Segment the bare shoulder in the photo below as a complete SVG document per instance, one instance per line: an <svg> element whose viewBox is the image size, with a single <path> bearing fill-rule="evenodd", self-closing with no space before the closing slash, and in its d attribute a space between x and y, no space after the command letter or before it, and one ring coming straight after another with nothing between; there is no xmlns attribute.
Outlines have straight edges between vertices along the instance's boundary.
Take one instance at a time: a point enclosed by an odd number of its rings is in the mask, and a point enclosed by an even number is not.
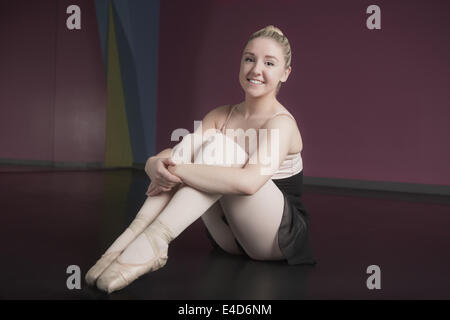
<svg viewBox="0 0 450 320"><path fill-rule="evenodd" d="M217 129L221 128L226 119L231 107L231 105L223 105L215 108L209 111L206 115L204 119L204 121L210 122L214 122L215 128Z"/></svg>
<svg viewBox="0 0 450 320"><path fill-rule="evenodd" d="M297 124L294 118L284 113L285 114L280 114L275 116L267 121L264 125L263 127L268 129L277 128L289 133L290 134L294 133L295 130L297 130Z"/></svg>
<svg viewBox="0 0 450 320"><path fill-rule="evenodd" d="M287 109L282 106L278 112L282 112L265 123L265 127L270 128L275 128L279 129L283 131L284 135L289 137L291 141L290 153L294 153L299 152L303 149L303 144L301 135L297 124L297 120L295 118Z"/></svg>

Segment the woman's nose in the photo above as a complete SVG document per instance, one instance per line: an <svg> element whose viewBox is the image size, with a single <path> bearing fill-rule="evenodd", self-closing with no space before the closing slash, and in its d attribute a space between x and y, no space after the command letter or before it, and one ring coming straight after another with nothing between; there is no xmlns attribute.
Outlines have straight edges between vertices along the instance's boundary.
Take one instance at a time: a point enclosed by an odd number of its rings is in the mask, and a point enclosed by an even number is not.
<svg viewBox="0 0 450 320"><path fill-rule="evenodd" d="M255 75L260 75L262 71L262 66L261 64L257 62L258 63L255 63L253 68L252 71Z"/></svg>

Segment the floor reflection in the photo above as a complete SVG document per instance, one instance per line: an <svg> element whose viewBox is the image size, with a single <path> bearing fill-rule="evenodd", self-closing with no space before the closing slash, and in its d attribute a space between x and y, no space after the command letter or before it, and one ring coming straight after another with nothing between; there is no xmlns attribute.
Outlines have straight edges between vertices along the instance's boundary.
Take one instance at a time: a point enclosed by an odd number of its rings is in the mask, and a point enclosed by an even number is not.
<svg viewBox="0 0 450 320"><path fill-rule="evenodd" d="M318 262L316 266L290 266L283 262L260 262L250 260L246 257L230 255L218 249L212 249L201 221L196 221L170 244L168 265L158 271L145 275L124 289L109 295L82 284L81 290L69 290L66 285L67 275L66 270L69 265L79 265L83 277L89 268L130 223L144 202L149 178L140 170L115 170L114 171L2 172L0 176L1 211L0 224L4 227L0 237L0 259L3 263L0 295L2 299L198 299L429 299L448 299L450 295L450 264L448 228L450 224L450 197L324 188L306 188L303 198L312 216L312 241ZM382 289L376 292L366 289L366 267L373 264L381 267Z"/></svg>
<svg viewBox="0 0 450 320"><path fill-rule="evenodd" d="M197 289L199 298L222 299L308 299L308 276L314 267L305 265L301 266L288 266L286 262L280 262L272 261L268 262L249 260L251 259L241 256L235 256L227 254L217 248L211 251L207 258L204 269L202 273L204 275L200 280Z"/></svg>

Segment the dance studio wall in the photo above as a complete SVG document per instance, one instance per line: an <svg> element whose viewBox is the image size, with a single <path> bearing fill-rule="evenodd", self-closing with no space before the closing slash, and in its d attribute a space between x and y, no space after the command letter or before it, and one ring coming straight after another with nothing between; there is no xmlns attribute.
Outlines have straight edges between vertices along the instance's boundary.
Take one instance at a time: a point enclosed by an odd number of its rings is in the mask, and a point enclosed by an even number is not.
<svg viewBox="0 0 450 320"><path fill-rule="evenodd" d="M159 1L136 0L132 1L89 0L61 1L8 0L0 2L1 43L0 104L0 163L72 167L129 167L143 164L149 156L155 153L155 127L157 75L157 52ZM69 29L66 24L73 11L66 12L71 5L76 5L80 10L80 29Z"/></svg>
<svg viewBox="0 0 450 320"><path fill-rule="evenodd" d="M115 166L143 165L147 157L175 144L169 136L177 128L193 129L193 120L201 120L206 112L217 106L242 101L244 97L238 81L239 65L243 46L251 33L269 24L280 26L291 42L293 55L291 76L277 97L296 117L304 142L303 156L305 178L389 182L450 186L450 152L447 141L450 133L449 52L448 32L450 21L448 1L376 1L381 10L381 30L369 30L366 26L366 9L372 2L355 0L339 1L234 1L210 0L186 1L117 1L99 0L55 1L12 0L0 2L0 161L32 160L48 164L61 163ZM65 29L66 9L71 3L81 6L83 29L74 31Z"/></svg>
<svg viewBox="0 0 450 320"><path fill-rule="evenodd" d="M148 157L155 154L156 119L158 52L159 1L137 0L130 1L116 0L95 0L104 61L108 80L108 111L113 115L107 118L106 149L105 162L107 166L143 166Z"/></svg>
<svg viewBox="0 0 450 320"><path fill-rule="evenodd" d="M103 163L105 148L105 79L103 67L94 6L92 1L74 1L84 6L82 30L69 30L66 26L66 9L73 1L33 1L17 0L15 1L1 1L0 6L0 89L0 158L3 162L12 161L48 165L56 163L85 163L94 164Z"/></svg>
<svg viewBox="0 0 450 320"><path fill-rule="evenodd" d="M195 1L195 6L189 1L161 1L160 12L157 151L174 145L169 136L175 128L193 129L193 119L201 120L207 111L220 105L240 102L245 98L238 81L239 64L244 44L252 33L270 24L280 27L289 39L292 49L292 74L280 91L279 100L296 118L302 135L304 146L302 153L305 177L345 179L360 181L397 182L415 184L450 185L450 149L447 144L450 133L450 44L449 40L450 20L450 3L446 1L411 0L407 1L316 0L312 1ZM367 7L375 3L381 8L381 30L370 30L366 27Z"/></svg>

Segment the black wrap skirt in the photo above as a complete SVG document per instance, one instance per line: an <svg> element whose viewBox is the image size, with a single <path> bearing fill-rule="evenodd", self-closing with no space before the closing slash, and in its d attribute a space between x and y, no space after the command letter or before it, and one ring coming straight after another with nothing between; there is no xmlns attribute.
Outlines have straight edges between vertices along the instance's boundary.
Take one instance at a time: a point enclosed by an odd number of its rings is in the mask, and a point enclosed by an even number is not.
<svg viewBox="0 0 450 320"><path fill-rule="evenodd" d="M303 204L301 199L303 182L303 171L300 172L290 177L281 179L272 179L282 193L284 198L284 205L282 219L278 231L278 242L282 253L289 265L306 264L314 265L317 263L314 257L311 241L310 232L310 216ZM206 228L205 228L209 239L214 247L219 247ZM237 244L245 253L245 251L236 239ZM226 224L228 224L225 215L222 218Z"/></svg>

